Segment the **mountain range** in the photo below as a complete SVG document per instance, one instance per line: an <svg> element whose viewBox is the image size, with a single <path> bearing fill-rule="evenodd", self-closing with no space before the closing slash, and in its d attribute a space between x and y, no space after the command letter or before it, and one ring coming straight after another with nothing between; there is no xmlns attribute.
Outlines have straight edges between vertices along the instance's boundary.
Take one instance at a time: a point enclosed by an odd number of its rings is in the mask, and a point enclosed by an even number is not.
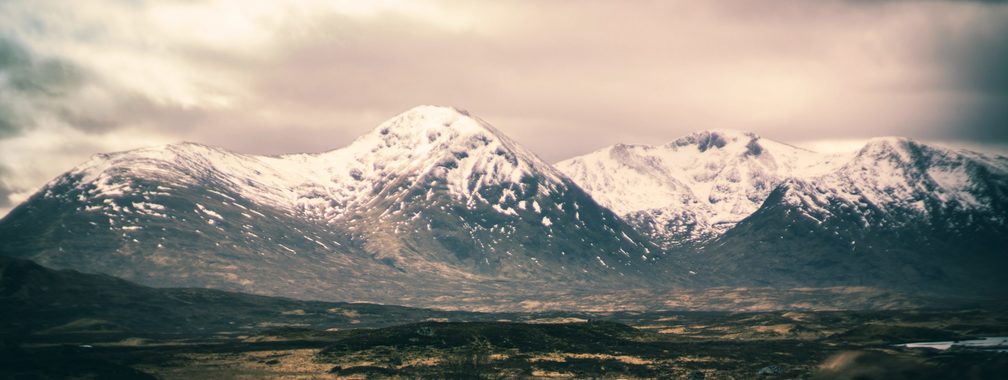
<svg viewBox="0 0 1008 380"><path fill-rule="evenodd" d="M737 131L700 131L662 146L619 145L550 165L484 121L451 107L420 106L392 118L344 148L317 154L254 156L188 143L99 155L58 177L0 221L0 255L29 259L48 267L112 275L154 287L200 287L328 301L366 301L416 306L538 302L565 295L633 289L697 289L714 286L813 287L856 286L951 293L980 286L996 293L1005 287L997 271L1007 262L1004 248L1008 236L1008 158L936 146L899 138L874 138L856 153L822 154Z"/></svg>

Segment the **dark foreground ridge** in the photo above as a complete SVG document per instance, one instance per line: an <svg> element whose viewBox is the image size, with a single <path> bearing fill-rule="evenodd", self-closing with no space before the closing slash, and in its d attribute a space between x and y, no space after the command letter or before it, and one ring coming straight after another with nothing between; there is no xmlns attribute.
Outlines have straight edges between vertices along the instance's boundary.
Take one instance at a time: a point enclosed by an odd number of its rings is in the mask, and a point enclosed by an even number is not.
<svg viewBox="0 0 1008 380"><path fill-rule="evenodd" d="M145 336L199 336L286 326L295 326L318 329L385 326L433 318L455 320L462 317L477 318L482 314L474 313L442 311L372 304L305 301L284 298L260 296L209 289L181 288L154 288L139 285L107 275L88 274L67 270L51 270L29 261L0 257L0 331L6 338L36 335L55 335L85 333L102 335L141 334Z"/></svg>

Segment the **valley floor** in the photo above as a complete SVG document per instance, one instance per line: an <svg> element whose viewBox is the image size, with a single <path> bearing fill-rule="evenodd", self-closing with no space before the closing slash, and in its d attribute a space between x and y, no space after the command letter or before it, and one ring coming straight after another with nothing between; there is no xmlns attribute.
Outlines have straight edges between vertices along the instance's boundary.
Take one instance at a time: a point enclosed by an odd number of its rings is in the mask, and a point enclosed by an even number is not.
<svg viewBox="0 0 1008 380"><path fill-rule="evenodd" d="M224 331L206 335L152 335L86 329L42 332L20 337L6 336L0 362L0 378L164 378L168 379L275 378L302 379L352 378L583 378L766 379L823 378L856 379L928 378L985 379L1002 378L1008 371L1007 347L934 349L903 348L895 345L910 342L947 341L1008 335L1008 313L999 309L840 312L757 312L753 313L697 312L500 314L498 321L483 315L479 321L453 322L433 320L369 329L320 329L292 325L247 331Z"/></svg>

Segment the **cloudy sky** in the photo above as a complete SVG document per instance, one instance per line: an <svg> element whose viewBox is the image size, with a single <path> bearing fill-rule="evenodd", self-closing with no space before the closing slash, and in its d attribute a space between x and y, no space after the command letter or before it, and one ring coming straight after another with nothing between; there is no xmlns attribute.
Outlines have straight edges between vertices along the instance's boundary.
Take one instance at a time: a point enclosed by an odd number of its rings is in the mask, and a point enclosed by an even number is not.
<svg viewBox="0 0 1008 380"><path fill-rule="evenodd" d="M0 0L0 216L49 180L95 153L190 140L248 153L319 152L341 147L387 118L418 104L453 105L477 114L551 162L620 142L659 144L696 130L716 128L748 130L770 138L825 150L850 148L870 136L893 135L1002 151L1008 144L1008 4L976 1L580 1L476 1L374 0L271 2L237 0L92 1Z"/></svg>

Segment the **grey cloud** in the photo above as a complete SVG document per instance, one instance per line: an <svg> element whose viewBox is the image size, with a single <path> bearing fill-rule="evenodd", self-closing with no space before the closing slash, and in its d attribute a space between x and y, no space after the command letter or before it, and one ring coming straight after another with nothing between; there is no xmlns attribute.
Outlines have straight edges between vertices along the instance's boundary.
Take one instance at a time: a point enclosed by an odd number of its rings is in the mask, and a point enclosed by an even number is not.
<svg viewBox="0 0 1008 380"><path fill-rule="evenodd" d="M200 121L207 116L202 108L185 109L177 105L157 103L143 95L112 86L74 63L58 58L35 56L15 40L0 37L0 77L5 78L0 83L0 138L10 137L36 126L38 120L51 116L74 128L88 132L103 132L125 127L146 126L175 133L182 133L200 125ZM96 102L92 97L95 93L110 101Z"/></svg>
<svg viewBox="0 0 1008 380"><path fill-rule="evenodd" d="M202 109L188 109L175 105L159 104L141 95L122 90L106 89L113 92L116 100L114 104L104 104L100 107L95 108L93 104L86 103L65 107L57 110L61 119L78 129L90 132L98 132L109 131L127 127L142 127L150 129L154 132L167 132L171 134L182 135L196 128L208 125L203 122L209 117L207 111Z"/></svg>
<svg viewBox="0 0 1008 380"><path fill-rule="evenodd" d="M8 137L17 133L21 125L14 113L6 104L0 103L0 138Z"/></svg>
<svg viewBox="0 0 1008 380"><path fill-rule="evenodd" d="M33 127L38 113L60 112L63 107L59 104L62 98L80 86L84 80L83 73L71 63L55 59L42 59L35 57L20 44L10 39L0 36L0 78L4 78L0 83L0 138L13 136L28 128Z"/></svg>
<svg viewBox="0 0 1008 380"><path fill-rule="evenodd" d="M80 74L72 64L54 59L37 59L33 57L21 46L7 39L0 39L0 68L5 74L7 79L6 83L10 88L25 94L51 96L57 96L80 83L81 79Z"/></svg>
<svg viewBox="0 0 1008 380"><path fill-rule="evenodd" d="M33 54L18 41L0 36L0 76L3 80L0 84L0 90L5 96L0 99L0 138L11 137L35 126L37 120L43 115L53 115L60 118L66 118L78 113L75 109L87 110L87 106L73 104L68 100L90 80L83 70L69 61L50 57L40 57Z"/></svg>
<svg viewBox="0 0 1008 380"><path fill-rule="evenodd" d="M13 185L9 183L10 169L4 164L0 163L0 211L7 209L13 206L10 197L13 194L18 191ZM3 213L0 213L0 218L2 218Z"/></svg>
<svg viewBox="0 0 1008 380"><path fill-rule="evenodd" d="M1003 97L1008 95L1008 23L1003 19L984 20L984 24L976 26L976 30L961 36L955 40L947 42L948 55L957 58L953 60L952 64L959 78L968 90L976 90L986 94Z"/></svg>
<svg viewBox="0 0 1008 380"><path fill-rule="evenodd" d="M935 137L939 138L978 142L991 144L1008 145L1008 94L1000 94L1000 95L974 100L963 106L953 128L949 128L945 133Z"/></svg>
<svg viewBox="0 0 1008 380"><path fill-rule="evenodd" d="M999 5L985 11L972 21L969 28L936 28L929 40L930 44L929 58L946 72L949 79L948 88L951 107L946 127L932 132L933 137L1004 144L1008 143L1008 68L1008 6Z"/></svg>

